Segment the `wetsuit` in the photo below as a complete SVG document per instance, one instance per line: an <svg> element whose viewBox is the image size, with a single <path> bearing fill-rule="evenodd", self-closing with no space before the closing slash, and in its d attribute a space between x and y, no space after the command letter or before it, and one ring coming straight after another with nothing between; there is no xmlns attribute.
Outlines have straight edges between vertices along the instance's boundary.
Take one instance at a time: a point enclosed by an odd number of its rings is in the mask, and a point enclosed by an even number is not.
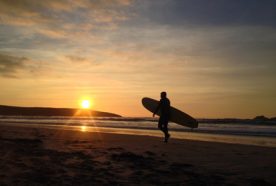
<svg viewBox="0 0 276 186"><path fill-rule="evenodd" d="M165 136L168 136L168 124L170 117L170 100L167 98L161 98L157 110L161 109L160 110L160 114L161 112L158 124L158 128L162 131L164 132Z"/></svg>

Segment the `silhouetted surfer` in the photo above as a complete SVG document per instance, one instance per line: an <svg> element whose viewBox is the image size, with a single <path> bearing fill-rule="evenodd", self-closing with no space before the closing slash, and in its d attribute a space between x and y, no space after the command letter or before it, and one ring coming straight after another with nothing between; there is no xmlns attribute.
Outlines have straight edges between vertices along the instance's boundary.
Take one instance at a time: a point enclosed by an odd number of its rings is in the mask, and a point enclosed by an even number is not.
<svg viewBox="0 0 276 186"><path fill-rule="evenodd" d="M154 113L153 112L153 117L154 117L156 113L160 110L160 117L158 123L158 128L162 131L164 132L165 138L164 142L166 142L167 143L170 136L170 134L168 132L168 124L170 117L170 101L167 97L167 96L166 92L161 92L161 98L157 107Z"/></svg>

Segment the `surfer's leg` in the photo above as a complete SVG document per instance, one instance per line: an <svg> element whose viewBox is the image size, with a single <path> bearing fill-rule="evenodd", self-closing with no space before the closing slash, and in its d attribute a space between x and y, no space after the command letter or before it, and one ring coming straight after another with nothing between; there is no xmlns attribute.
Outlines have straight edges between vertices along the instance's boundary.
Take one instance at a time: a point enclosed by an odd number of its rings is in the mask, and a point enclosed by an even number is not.
<svg viewBox="0 0 276 186"><path fill-rule="evenodd" d="M163 130L162 131L163 126L162 128L162 123L161 119L159 119L158 123L158 127L162 132Z"/></svg>
<svg viewBox="0 0 276 186"><path fill-rule="evenodd" d="M166 142L167 144L168 138L168 130L166 124L162 124L162 130L164 134L164 142Z"/></svg>
<svg viewBox="0 0 276 186"><path fill-rule="evenodd" d="M165 122L163 126L163 130L166 136L167 134L168 136L168 124L166 123Z"/></svg>
<svg viewBox="0 0 276 186"><path fill-rule="evenodd" d="M162 124L162 128L161 129L165 136L166 136L167 132L165 125L166 124Z"/></svg>
<svg viewBox="0 0 276 186"><path fill-rule="evenodd" d="M164 131L164 127L166 122L166 119L165 118L161 116L159 119L158 126L158 128L162 131Z"/></svg>
<svg viewBox="0 0 276 186"><path fill-rule="evenodd" d="M166 144L167 143L170 136L170 134L168 132L168 119L164 124L163 131L164 129L165 139Z"/></svg>
<svg viewBox="0 0 276 186"><path fill-rule="evenodd" d="M164 133L164 142L167 143L170 136L170 134L168 132L168 122L169 122L168 118L163 116L163 117L161 116L159 120L158 126L160 130Z"/></svg>
<svg viewBox="0 0 276 186"><path fill-rule="evenodd" d="M164 124L165 122L164 117L161 116L159 119L158 126L159 129L165 133L164 130Z"/></svg>

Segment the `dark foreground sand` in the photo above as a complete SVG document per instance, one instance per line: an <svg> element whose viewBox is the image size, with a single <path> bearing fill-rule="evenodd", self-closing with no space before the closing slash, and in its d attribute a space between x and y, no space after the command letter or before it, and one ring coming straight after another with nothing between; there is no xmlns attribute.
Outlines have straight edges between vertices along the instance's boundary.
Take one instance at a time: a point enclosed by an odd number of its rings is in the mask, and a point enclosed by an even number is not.
<svg viewBox="0 0 276 186"><path fill-rule="evenodd" d="M269 185L276 185L276 148L272 148L197 141L181 140L171 139L168 144L164 144L161 138L154 137L82 132L78 131L58 130L0 126L0 185L116 185L258 185L262 186Z"/></svg>

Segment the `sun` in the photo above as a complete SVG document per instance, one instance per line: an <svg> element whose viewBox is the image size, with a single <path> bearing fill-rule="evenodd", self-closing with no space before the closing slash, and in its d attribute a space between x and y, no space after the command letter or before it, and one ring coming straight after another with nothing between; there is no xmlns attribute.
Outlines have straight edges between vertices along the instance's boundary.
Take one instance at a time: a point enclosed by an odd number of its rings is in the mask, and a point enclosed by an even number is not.
<svg viewBox="0 0 276 186"><path fill-rule="evenodd" d="M89 109L91 106L91 104L89 100L82 100L81 105L83 109Z"/></svg>

